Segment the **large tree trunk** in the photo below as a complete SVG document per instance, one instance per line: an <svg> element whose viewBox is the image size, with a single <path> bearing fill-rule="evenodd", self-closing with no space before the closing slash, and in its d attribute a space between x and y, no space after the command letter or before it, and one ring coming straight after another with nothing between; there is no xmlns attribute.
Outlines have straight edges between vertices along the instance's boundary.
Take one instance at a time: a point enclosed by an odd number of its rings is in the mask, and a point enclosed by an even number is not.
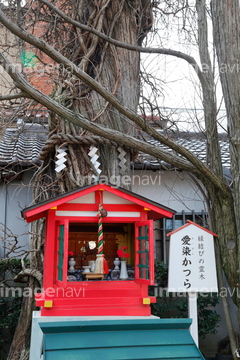
<svg viewBox="0 0 240 360"><path fill-rule="evenodd" d="M31 331L31 327L32 313L35 308L34 290L37 288L41 288L42 284L42 277L41 275L43 267L43 245L44 221L40 220L33 224L32 229L32 233L30 247L30 257L31 269L33 269L32 274L29 279L28 287L25 288L20 316L18 322L15 333L8 356L8 359L15 359L28 360L29 356L30 339ZM28 268L26 272L30 271Z"/></svg>
<svg viewBox="0 0 240 360"><path fill-rule="evenodd" d="M47 8L33 4L34 12L29 9L26 26L39 36L43 36L61 52L110 91L128 108L136 112L138 104L139 92L139 53L114 47L100 40L92 34L79 31L59 18L54 18ZM54 133L55 139L49 146L49 151L42 153L43 164L36 177L33 195L37 202L83 185L91 179L93 175L97 175L97 170L91 162L88 155L91 145L95 146L98 150L100 165L103 175L107 176L110 181L117 178L117 185L126 186L121 181L123 175L129 175L131 155L127 149L118 148L111 143L94 140L83 130L52 114L50 121L50 138ZM106 34L116 39L129 44L140 45L151 24L151 1L147 0L116 1L106 0L98 1L81 0L64 2L60 7L73 18L93 27ZM55 89L51 86L53 97L70 108L84 115L90 119L104 124L123 133L133 134L134 128L129 121L95 92L73 77L65 70L59 67L54 76L54 80L57 85ZM34 300L30 297L24 299L24 304L9 355L8 360L17 360L28 359L29 333ZM36 222L33 232L35 236L32 240L31 250L36 250L31 253L31 267L42 272L43 231L43 227L38 227ZM67 167L58 174L54 170L56 151L63 144L67 146ZM34 78L34 72L30 82L37 86L38 78ZM46 87L49 93L49 85L41 83L41 88ZM43 54L38 53L38 57L46 60ZM33 289L36 281L31 281L30 285ZM82 140L76 141L81 134ZM32 19L36 24L32 27Z"/></svg>
<svg viewBox="0 0 240 360"><path fill-rule="evenodd" d="M215 247L216 263L217 267L219 291L222 299L223 310L225 318L227 330L229 337L232 352L234 360L238 359L237 358L235 353L238 347L236 335L231 317L231 313L229 309L228 296L232 292L232 298L235 304L239 304L238 290L239 278L239 272L237 271L238 265L238 255L236 250L237 238L237 233L234 206L234 200L230 189L228 194L218 191L209 183L205 183L206 188L207 190L208 198L213 200L209 202L208 210L210 221L210 227L218 236L216 240ZM227 286L223 277L223 271L226 275L229 284ZM231 292L228 291L230 287Z"/></svg>
<svg viewBox="0 0 240 360"><path fill-rule="evenodd" d="M236 215L234 205L234 199L230 189L226 187L226 192L219 191L203 178L202 180L207 190L208 204L208 210L210 221L210 228L219 235L216 241L216 259L218 275L219 290L223 294L222 299L223 308L232 351L234 355L237 347L236 339L228 306L227 292L224 290L223 269L226 275L233 294L233 299L236 304L239 304L237 284L239 283L238 260L236 245L238 241L236 222ZM216 96L214 81L214 73L208 48L208 32L206 0L196 0L196 7L198 19L198 44L201 63L204 70L202 74L204 81L202 82L203 102L205 121L207 144L207 162L211 168L219 178L223 178L223 174L219 144L218 131ZM223 21L223 14L219 18L219 14L228 7L225 0L225 9L218 8L217 14L215 6L219 6L222 1L218 1L213 4L213 19L215 32L218 37L215 44L219 49L221 46L221 33L225 34L226 30L221 21ZM223 75L223 84L226 88L226 79ZM225 54L226 49L222 50ZM221 55L219 59L221 63ZM239 192L239 184L238 186L238 194Z"/></svg>
<svg viewBox="0 0 240 360"><path fill-rule="evenodd" d="M214 227L219 237L220 256L224 271L232 291L234 301L238 308L238 318L240 323L240 300L238 294L238 290L240 282L239 260L240 252L239 240L240 236L240 179L239 175L240 171L240 93L239 89L240 77L239 67L240 63L240 9L238 0L229 1L221 0L212 0L211 5L213 24L213 29L214 43L216 50L221 82L227 113L227 121L229 137L229 147L231 163L232 185L231 196L226 197L221 194L211 199L215 199L212 203L212 217L214 217ZM227 323L233 356L237 358L235 352L237 348L236 339L230 323Z"/></svg>
<svg viewBox="0 0 240 360"><path fill-rule="evenodd" d="M209 51L208 40L208 26L207 19L206 0L197 0L196 4L198 27L198 43L200 59L203 70L202 75L204 80L202 83L202 94L203 98L202 100L204 111L205 129L206 127L207 150L206 148L207 157L206 162L214 172L220 176L222 176L223 172L222 170L221 155L219 143L217 123L217 108L215 87L214 78L214 72Z"/></svg>
<svg viewBox="0 0 240 360"><path fill-rule="evenodd" d="M226 106L228 127L230 148L232 182L233 186L232 190L233 194L235 219L234 224L236 227L236 236L229 237L228 241L231 241L231 245L236 253L235 270L235 275L228 269L232 267L228 265L229 259L224 259L226 273L230 283L240 284L239 271L240 248L239 244L240 234L240 172L240 93L239 89L240 77L240 73L239 69L240 63L240 9L238 0L227 1L223 0L212 0L212 7L214 43L217 51L217 55L224 98ZM239 299L236 299L239 306L240 304ZM228 242L225 246L230 246ZM230 226L226 223L227 228Z"/></svg>
<svg viewBox="0 0 240 360"><path fill-rule="evenodd" d="M239 1L237 0L230 1L218 0L212 0L212 6L213 24L214 40L216 48L222 86L224 98L226 106L230 146L231 168L233 183L233 189L238 239L240 235L240 179L239 175L240 171L240 92L239 88L240 78L240 73L239 69L240 63L240 14Z"/></svg>

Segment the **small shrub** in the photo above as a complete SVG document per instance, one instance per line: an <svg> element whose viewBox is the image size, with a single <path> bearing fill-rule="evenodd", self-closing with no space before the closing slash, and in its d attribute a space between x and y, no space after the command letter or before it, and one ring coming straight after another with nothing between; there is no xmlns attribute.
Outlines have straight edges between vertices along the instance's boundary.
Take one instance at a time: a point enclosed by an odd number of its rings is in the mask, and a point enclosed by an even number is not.
<svg viewBox="0 0 240 360"><path fill-rule="evenodd" d="M3 360L7 358L7 354L16 328L21 309L22 299L21 297L16 296L14 297L0 297L0 359ZM5 259L0 261L0 281L8 280L9 281L13 279L22 269L21 260L19 259ZM25 263L26 268L29 264L28 260ZM4 292L0 295L3 296Z"/></svg>
<svg viewBox="0 0 240 360"><path fill-rule="evenodd" d="M197 304L198 306L198 327L199 337L203 338L208 334L213 334L217 332L217 326L221 319L220 315L212 308L216 306L219 302L219 296L215 294L204 293L204 294L198 296ZM188 318L188 305L187 296L183 297L173 297L171 293L167 293L167 291L161 291L161 297L157 297L157 304L151 304L152 310L152 314L159 317L164 318ZM158 287L162 289L167 288L168 276L168 265L160 261L155 260L155 280ZM154 287L150 287L150 293L153 297L154 293Z"/></svg>

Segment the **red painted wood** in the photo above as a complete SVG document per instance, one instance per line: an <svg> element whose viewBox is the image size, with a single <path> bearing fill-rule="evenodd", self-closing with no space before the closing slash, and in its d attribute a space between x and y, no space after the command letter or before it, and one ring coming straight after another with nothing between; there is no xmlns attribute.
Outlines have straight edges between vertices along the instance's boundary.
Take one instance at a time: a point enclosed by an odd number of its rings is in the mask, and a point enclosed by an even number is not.
<svg viewBox="0 0 240 360"><path fill-rule="evenodd" d="M143 207L135 204L104 204L104 208L109 211L118 211L135 212L139 212L143 211Z"/></svg>
<svg viewBox="0 0 240 360"><path fill-rule="evenodd" d="M165 209L163 209L152 204L148 202L138 198L137 195L135 196L125 193L118 189L109 187L105 189L116 195L125 199L133 202L144 207L146 207L163 215L163 217L172 217L173 215L173 213Z"/></svg>
<svg viewBox="0 0 240 360"><path fill-rule="evenodd" d="M52 260L51 258L52 263L51 266L52 266L54 270L53 272L54 276L53 287L57 282L57 284L59 287L63 287L65 282L58 280L58 268L57 270L58 260L59 243L58 239L60 234L60 226L63 225L65 226L64 220L62 218L61 220L63 221L56 221L55 224L55 239L54 237L56 251L52 254ZM44 278L48 279L46 278L48 277L48 273L49 272L45 271L45 267L46 261L44 256ZM45 291L48 288L44 286ZM54 226L53 223L52 226Z"/></svg>
<svg viewBox="0 0 240 360"><path fill-rule="evenodd" d="M159 214L161 218L165 212L160 207L155 209L153 205L134 196L125 193L120 190L109 187L108 185L100 184L73 193L54 200L35 208L31 209L24 214L28 222L43 216L47 216L47 228L45 248L44 269L44 293L36 295L36 305L42 307L41 314L52 316L79 316L91 316L112 315L121 316L125 315L142 316L146 316L150 315L150 306L143 304L143 298L150 298L150 302L155 302L157 298L148 296L148 285L154 285L154 251L153 228L153 221L148 219L150 213ZM98 217L98 205L102 200L103 190L108 191L129 201L134 202L134 204L103 204L108 212L113 211L128 212L129 216L133 212L139 211L140 215L136 217L109 217L103 218L103 223L138 223L135 227L135 236L137 237L139 226L148 225L149 229L149 262L150 280L140 279L139 275L137 250L139 242L135 240L135 280L129 281L89 281L73 282L67 281L68 260L69 240L68 242L69 230L69 223L97 223ZM63 280L59 282L57 274L59 225L64 224L64 248L63 271ZM95 190L95 204L86 204L66 203L78 197L84 196ZM63 211L92 211L96 212L96 216L56 216L56 210ZM53 307L49 308L44 308L44 300L53 300ZM168 216L173 214L167 211ZM152 210L144 210L144 207Z"/></svg>
<svg viewBox="0 0 240 360"><path fill-rule="evenodd" d="M140 221L147 221L148 219L148 211L143 211L142 213L141 211L141 216Z"/></svg>
<svg viewBox="0 0 240 360"><path fill-rule="evenodd" d="M150 285L154 285L155 282L154 277L154 243L153 224L153 220L146 220L148 221L144 221L136 222L135 225L135 280L139 283ZM144 279L140 278L140 270L138 266L139 264L139 257L138 253L139 249L139 240L137 239L139 236L139 228L142 226L148 226L149 232L149 259L148 257L149 263L149 279Z"/></svg>
<svg viewBox="0 0 240 360"><path fill-rule="evenodd" d="M43 284L44 288L52 287L54 282L54 269L53 265L55 260L55 254L57 253L56 248L56 240L55 242L56 236L55 216L55 212L54 210L50 210L49 209L48 214L46 221L46 234L45 238L44 257L44 263Z"/></svg>
<svg viewBox="0 0 240 360"><path fill-rule="evenodd" d="M46 211L53 207L57 207L65 203L75 199L80 196L83 196L95 191L102 189L107 191L141 206L146 207L153 211L161 215L161 217L173 217L173 212L167 210L150 203L141 199L136 196L128 194L118 189L109 186L105 184L97 184L66 195L48 202L32 208L27 211L23 213L26 221L29 222L43 217L46 215Z"/></svg>
<svg viewBox="0 0 240 360"><path fill-rule="evenodd" d="M150 299L151 304L152 303L156 303L157 301L156 297L149 297Z"/></svg>
<svg viewBox="0 0 240 360"><path fill-rule="evenodd" d="M151 211L147 211L147 219L150 220L159 220L160 218L164 218L164 216L159 216L159 214L155 212L150 210Z"/></svg>
<svg viewBox="0 0 240 360"><path fill-rule="evenodd" d="M57 207L57 211L92 211L98 211L98 205L96 204L89 204L71 203L65 203L67 204L62 204Z"/></svg>
<svg viewBox="0 0 240 360"><path fill-rule="evenodd" d="M100 203L103 203L103 190L96 190L95 193L95 203L98 207Z"/></svg>
<svg viewBox="0 0 240 360"><path fill-rule="evenodd" d="M96 291L99 297L112 297L110 298L118 297L148 297L148 286L144 284L140 284L135 282L134 280L130 281L87 281L71 282L67 282L67 287L61 287L61 283L59 281L59 286L55 285L51 289L51 293L53 298L62 298L66 297L69 301L69 290L72 294L71 299L78 298L82 296L84 297L96 299ZM36 298L43 298L47 294L47 290L45 289L43 294L36 294Z"/></svg>
<svg viewBox="0 0 240 360"><path fill-rule="evenodd" d="M137 238L139 235L139 229L136 225L136 222L135 224L135 230L134 228L135 236L135 266L134 264L135 268L135 279L139 279L140 275L139 274L139 266L138 268L139 262L139 257L138 253L139 249L139 240L138 242Z"/></svg>
<svg viewBox="0 0 240 360"><path fill-rule="evenodd" d="M109 217L109 216L105 218L102 218L102 222L105 223L133 223L140 220L140 217ZM59 220L63 219L63 218L67 219L72 222L78 222L87 223L91 223L96 222L96 216L92 216L86 217L85 216L81 217L73 216L75 217L67 216L56 216L56 219Z"/></svg>
<svg viewBox="0 0 240 360"><path fill-rule="evenodd" d="M66 287L67 285L67 280L68 262L68 243L69 225L69 221L70 220L66 219L64 221L64 256L63 273L63 286Z"/></svg>
<svg viewBox="0 0 240 360"><path fill-rule="evenodd" d="M32 209L31 209L24 213L24 217L26 221L27 220L31 218L31 217L35 215L39 215L41 217L37 217L39 218L44 217L43 213L44 213L48 210L53 207L56 207L64 203L68 202L77 198L80 196L83 196L88 194L96 190L101 187L98 185L94 185L84 189L80 189L80 190L68 195L64 196L64 195L61 197L57 199L55 198L48 202L41 205L37 206Z"/></svg>
<svg viewBox="0 0 240 360"><path fill-rule="evenodd" d="M140 286L141 296L143 298L148 297L148 294L149 290L148 285L140 283L136 283Z"/></svg>
<svg viewBox="0 0 240 360"><path fill-rule="evenodd" d="M43 308L41 312L42 316L46 315L53 316L68 316L89 315L93 316L108 315L139 315L143 316L151 314L149 305L143 305L143 298L149 298L148 293L148 286L144 284L138 284L134 281L94 281L72 282L67 282L65 286L60 282L58 281L59 286L55 285L54 287L45 290L43 294L36 294L36 305L42 307L44 306L44 300L53 300L53 308ZM151 302L155 302L157 298L153 297L149 297Z"/></svg>
<svg viewBox="0 0 240 360"><path fill-rule="evenodd" d="M58 316L74 316L83 315L87 316L116 315L141 315L143 316L150 315L150 309L149 305L143 305L143 298L146 297L150 298L150 302L155 302L156 297L148 297L148 285L138 284L134 281L87 281L83 282L66 283L68 285L65 289L55 286L50 292L42 294L36 294L36 305L43 307L45 299L51 299L53 302L53 308L41 308L41 315ZM74 296L69 297L70 294Z"/></svg>
<svg viewBox="0 0 240 360"><path fill-rule="evenodd" d="M112 298L111 297L105 298L100 297L96 298L92 298L82 297L71 299L71 305L69 299L70 298L53 298L53 307L59 307L59 308L68 306L74 308L82 308L82 307L86 308L114 306L118 305L119 306L124 306L128 305L134 306L134 305L138 306L142 306L142 299L140 298L128 297L124 297L121 296ZM40 299L39 301L42 302L43 299ZM39 306L38 300L37 300L37 305ZM48 299L50 298L49 296Z"/></svg>
<svg viewBox="0 0 240 360"><path fill-rule="evenodd" d="M154 285L155 283L155 277L154 260L154 224L153 220L150 220L149 227L149 254L150 254L149 258L149 262L150 280L150 285Z"/></svg>
<svg viewBox="0 0 240 360"><path fill-rule="evenodd" d="M48 212L47 210L40 213L37 213L32 216L24 216L24 220L25 219L27 223L31 223L32 222L41 219L39 218L47 217L47 212Z"/></svg>
<svg viewBox="0 0 240 360"><path fill-rule="evenodd" d="M96 211L97 213L99 205L95 204L85 204L67 203L61 205L57 207L57 210L62 211L66 210L67 211ZM134 212L138 211L139 212L143 211L143 207L138 205L132 204L103 204L104 209L108 211L119 211Z"/></svg>
<svg viewBox="0 0 240 360"><path fill-rule="evenodd" d="M44 305L44 299L36 299L36 306L39 307L43 307Z"/></svg>
<svg viewBox="0 0 240 360"><path fill-rule="evenodd" d="M70 307L62 309L55 308L45 308L41 309L41 316L149 316L151 315L151 311L150 307L143 306L141 307L121 307L111 308L107 307L105 308L101 307L97 308L91 308L73 309Z"/></svg>
<svg viewBox="0 0 240 360"><path fill-rule="evenodd" d="M58 246L58 240L60 227L61 222L57 221L55 221L55 236L54 240L55 244L55 251L53 257L53 265L52 263L54 280L53 282L54 284L56 283L57 275L57 270ZM44 269L43 273L45 277L45 267L44 265ZM45 261L45 256L44 259Z"/></svg>

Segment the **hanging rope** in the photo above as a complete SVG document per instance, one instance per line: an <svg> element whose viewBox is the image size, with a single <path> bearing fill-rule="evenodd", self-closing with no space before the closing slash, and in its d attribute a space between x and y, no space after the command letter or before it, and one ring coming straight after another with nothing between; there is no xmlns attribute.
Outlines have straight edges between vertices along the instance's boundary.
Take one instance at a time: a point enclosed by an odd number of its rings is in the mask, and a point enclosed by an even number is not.
<svg viewBox="0 0 240 360"><path fill-rule="evenodd" d="M103 254L103 234L102 219L102 215L101 210L103 210L102 204L99 205L98 222L98 254Z"/></svg>
<svg viewBox="0 0 240 360"><path fill-rule="evenodd" d="M68 144L76 144L84 146L90 146L94 145L96 146L100 144L103 145L107 145L116 147L119 145L115 142L98 136L93 135L89 136L85 135L84 136L78 135L74 136L69 134L57 133L59 134L54 134L46 141L44 146L43 146L39 155L39 160L44 160L44 159L54 147L55 145L62 144L64 141Z"/></svg>
<svg viewBox="0 0 240 360"><path fill-rule="evenodd" d="M108 267L107 262L104 256L104 240L103 233L102 218L107 216L107 211L103 208L102 203L99 204L98 219L98 253L96 256L96 261L95 270L94 272L99 274L107 274L108 272Z"/></svg>

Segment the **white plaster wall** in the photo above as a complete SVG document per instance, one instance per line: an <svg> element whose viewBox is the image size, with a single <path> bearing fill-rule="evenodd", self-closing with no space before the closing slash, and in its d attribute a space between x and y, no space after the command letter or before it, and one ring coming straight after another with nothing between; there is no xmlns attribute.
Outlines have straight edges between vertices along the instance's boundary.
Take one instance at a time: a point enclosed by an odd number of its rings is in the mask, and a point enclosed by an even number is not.
<svg viewBox="0 0 240 360"><path fill-rule="evenodd" d="M200 212L207 209L201 193L195 184L186 172L147 171L138 170L132 172L132 191L138 194L157 202L178 212L184 210L187 212L191 211ZM31 205L32 199L30 184L32 176L32 172L25 172L21 181L14 181L8 184L0 181L0 236L1 244L3 244L4 232L4 227L8 228L12 234L17 235L21 246L28 246L29 242L29 238L27 234L29 226L21 217L21 209ZM4 257L5 251L2 245L0 248L0 257Z"/></svg>
<svg viewBox="0 0 240 360"><path fill-rule="evenodd" d="M196 212L206 211L206 204L200 191L194 182L186 172L170 171L157 171L135 170L132 174L132 191L138 194L157 202L174 210L180 212L183 210L187 212L194 210Z"/></svg>
<svg viewBox="0 0 240 360"><path fill-rule="evenodd" d="M28 248L29 244L29 235L28 237L29 226L21 216L21 209L22 209L31 204L32 198L30 186L28 185L31 180L32 174L29 172L25 172L21 180L17 180L7 183L0 181L0 239L1 243L0 250L0 257L4 258L7 251L9 251L2 246L5 244L10 248L13 244L13 236L16 235L19 241L18 245Z"/></svg>

